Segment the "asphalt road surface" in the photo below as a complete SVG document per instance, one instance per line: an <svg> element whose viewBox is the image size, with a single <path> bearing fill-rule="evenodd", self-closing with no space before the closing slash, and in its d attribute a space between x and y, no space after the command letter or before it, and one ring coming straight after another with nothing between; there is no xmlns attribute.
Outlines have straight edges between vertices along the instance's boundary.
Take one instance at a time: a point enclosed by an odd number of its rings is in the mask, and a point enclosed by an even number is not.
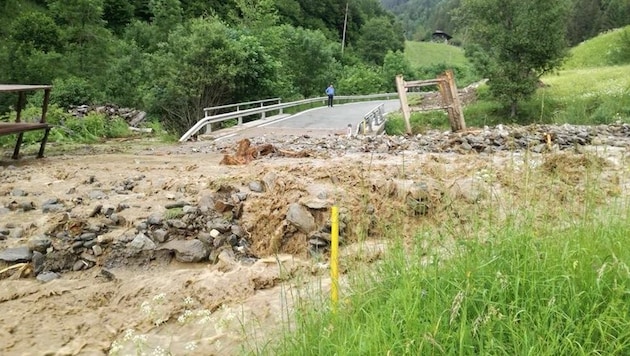
<svg viewBox="0 0 630 356"><path fill-rule="evenodd" d="M316 135L345 134L349 124L351 124L354 130L366 114L384 102L385 113L397 111L401 108L399 100L376 100L378 101L359 102L335 105L331 108L326 106L312 109L279 119L258 120L236 131L227 132L219 138L236 137L234 136L247 137L278 134L283 135Z"/></svg>

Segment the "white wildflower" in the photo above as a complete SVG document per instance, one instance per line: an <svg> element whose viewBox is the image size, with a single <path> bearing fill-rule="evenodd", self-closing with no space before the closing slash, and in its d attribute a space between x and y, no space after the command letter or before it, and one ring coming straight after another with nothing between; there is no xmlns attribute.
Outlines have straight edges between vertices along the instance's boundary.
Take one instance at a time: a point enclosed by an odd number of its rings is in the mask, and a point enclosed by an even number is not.
<svg viewBox="0 0 630 356"><path fill-rule="evenodd" d="M137 334L139 335L134 335L132 339L135 344L141 344L146 343L148 339L146 335L142 334Z"/></svg>
<svg viewBox="0 0 630 356"><path fill-rule="evenodd" d="M112 342L108 355L115 355L119 353L122 349L122 345L118 342L116 341Z"/></svg>
<svg viewBox="0 0 630 356"><path fill-rule="evenodd" d="M131 340L134 336L135 335L135 331L132 329L126 329L124 333L123 340L123 341L127 341Z"/></svg>
<svg viewBox="0 0 630 356"><path fill-rule="evenodd" d="M192 297L188 296L186 297L185 297L183 301L185 305L190 305L194 303L194 299Z"/></svg>
<svg viewBox="0 0 630 356"><path fill-rule="evenodd" d="M191 310L185 310L183 314L179 316L177 320L180 324L184 324L185 323L192 317L193 313Z"/></svg>
<svg viewBox="0 0 630 356"><path fill-rule="evenodd" d="M197 311L197 316L199 317L198 324L203 325L204 325L210 322L212 318L211 315L211 311L207 309L204 309Z"/></svg>
<svg viewBox="0 0 630 356"><path fill-rule="evenodd" d="M141 305L141 310L143 313L148 315L151 314L152 310L152 306L151 305L148 301L144 301Z"/></svg>
<svg viewBox="0 0 630 356"><path fill-rule="evenodd" d="M164 356L168 355L167 351L162 348L161 346L158 346L153 350L152 355L155 356Z"/></svg>
<svg viewBox="0 0 630 356"><path fill-rule="evenodd" d="M195 341L190 341L192 342L188 342L185 346L185 348L187 351L191 351L191 352L197 349L198 345Z"/></svg>
<svg viewBox="0 0 630 356"><path fill-rule="evenodd" d="M161 293L153 297L153 301L158 302L164 301L165 297L166 297L165 293Z"/></svg>

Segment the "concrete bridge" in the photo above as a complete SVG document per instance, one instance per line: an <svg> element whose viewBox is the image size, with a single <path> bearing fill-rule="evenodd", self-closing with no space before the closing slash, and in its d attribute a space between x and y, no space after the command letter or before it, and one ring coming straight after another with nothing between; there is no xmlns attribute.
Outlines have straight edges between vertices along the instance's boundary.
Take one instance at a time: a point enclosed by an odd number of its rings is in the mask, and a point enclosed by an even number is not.
<svg viewBox="0 0 630 356"><path fill-rule="evenodd" d="M315 98L289 103L279 103L266 106L262 105L253 109L241 110L215 115L207 115L179 139L184 142L200 131L202 137L210 137L215 140L230 137L248 137L275 134L312 135L347 134L349 125L353 134L371 134L380 129L384 122L384 115L400 110L400 102L395 93L360 96L336 96L334 108L325 106L325 98ZM240 118L252 115L260 115L259 119L253 120L228 128L212 131L205 128L214 123L232 119ZM282 111L287 108L303 106L315 104L319 107L305 109L294 114L287 114ZM209 107L205 113L212 112ZM238 104L233 104L234 108L238 108ZM265 115L271 112L272 116Z"/></svg>

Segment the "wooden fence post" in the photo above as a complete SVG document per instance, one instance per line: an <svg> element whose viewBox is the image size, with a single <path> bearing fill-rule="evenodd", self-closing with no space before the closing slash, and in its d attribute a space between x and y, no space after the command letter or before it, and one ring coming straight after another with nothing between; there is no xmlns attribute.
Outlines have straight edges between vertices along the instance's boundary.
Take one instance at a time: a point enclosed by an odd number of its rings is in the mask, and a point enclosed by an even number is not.
<svg viewBox="0 0 630 356"><path fill-rule="evenodd" d="M410 118L411 114L407 99L407 91L404 80L402 75L396 75L396 85L404 120L405 120L406 130L407 135L411 135L412 131L410 123Z"/></svg>
<svg viewBox="0 0 630 356"><path fill-rule="evenodd" d="M453 132L461 131L466 129L466 125L465 123L464 116L457 88L452 70L448 69L445 74L448 81L448 87L451 94L451 99L453 115L453 120L451 123L451 128Z"/></svg>

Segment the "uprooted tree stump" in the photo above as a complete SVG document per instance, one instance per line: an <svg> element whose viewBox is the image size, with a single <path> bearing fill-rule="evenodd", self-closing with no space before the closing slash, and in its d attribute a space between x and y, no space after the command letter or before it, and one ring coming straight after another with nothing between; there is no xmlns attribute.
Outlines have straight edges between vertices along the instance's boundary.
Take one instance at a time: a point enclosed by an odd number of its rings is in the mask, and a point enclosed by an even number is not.
<svg viewBox="0 0 630 356"><path fill-rule="evenodd" d="M278 149L271 144L265 144L256 146L252 146L251 141L246 138L238 141L235 155L230 155L226 154L221 161L220 164L229 165L244 165L262 156L265 156L273 153L286 157L311 157L310 153L306 151L296 152L281 150Z"/></svg>

